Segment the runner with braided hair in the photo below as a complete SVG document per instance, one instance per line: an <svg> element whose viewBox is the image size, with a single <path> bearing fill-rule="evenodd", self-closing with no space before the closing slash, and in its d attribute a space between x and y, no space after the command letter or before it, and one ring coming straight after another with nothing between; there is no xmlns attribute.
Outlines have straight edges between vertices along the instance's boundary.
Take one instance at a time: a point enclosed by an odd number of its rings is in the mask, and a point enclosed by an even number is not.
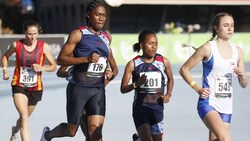
<svg viewBox="0 0 250 141"><path fill-rule="evenodd" d="M40 141L49 141L56 137L74 137L80 124L84 111L85 111L88 118L88 126L85 128L89 131L86 136L86 140L91 141L102 141L102 129L104 122L106 110L105 99L105 88L106 80L109 81L113 80L118 73L118 69L110 48L111 38L109 34L102 30L106 20L106 9L104 4L100 1L94 0L88 4L86 11L87 26L82 26L72 31L69 36L67 41L62 48L57 59L57 64L64 66L72 66L72 77L67 81L69 81L66 92L67 94L67 123L61 123L50 131L49 127L45 127Z"/></svg>

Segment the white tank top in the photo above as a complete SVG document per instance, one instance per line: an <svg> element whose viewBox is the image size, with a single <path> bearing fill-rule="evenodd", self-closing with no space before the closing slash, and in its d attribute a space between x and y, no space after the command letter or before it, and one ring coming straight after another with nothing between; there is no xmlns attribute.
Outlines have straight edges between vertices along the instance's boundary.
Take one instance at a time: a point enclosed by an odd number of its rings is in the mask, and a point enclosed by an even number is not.
<svg viewBox="0 0 250 141"><path fill-rule="evenodd" d="M222 113L231 114L232 112L232 107L233 93L232 82L234 73L233 68L237 66L238 60L238 56L237 47L232 45L230 45L232 49L232 56L230 59L226 59L221 56L218 51L217 46L215 41L210 41L211 50L211 54L208 60L207 61L203 61L203 87L208 88L210 88L211 92L210 97L209 95L208 101L209 105L213 106L218 112Z"/></svg>

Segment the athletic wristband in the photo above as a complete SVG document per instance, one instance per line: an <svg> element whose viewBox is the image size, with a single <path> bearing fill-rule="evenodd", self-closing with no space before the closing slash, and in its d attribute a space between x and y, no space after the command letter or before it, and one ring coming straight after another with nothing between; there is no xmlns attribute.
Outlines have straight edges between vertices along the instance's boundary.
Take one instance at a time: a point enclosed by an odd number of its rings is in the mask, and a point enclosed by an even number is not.
<svg viewBox="0 0 250 141"><path fill-rule="evenodd" d="M134 89L138 88L136 86L136 84L135 81L132 85Z"/></svg>
<svg viewBox="0 0 250 141"><path fill-rule="evenodd" d="M3 67L2 70L6 70L7 68L8 67Z"/></svg>
<svg viewBox="0 0 250 141"><path fill-rule="evenodd" d="M191 87L194 88L194 85L197 83L195 81L191 81L190 84Z"/></svg>

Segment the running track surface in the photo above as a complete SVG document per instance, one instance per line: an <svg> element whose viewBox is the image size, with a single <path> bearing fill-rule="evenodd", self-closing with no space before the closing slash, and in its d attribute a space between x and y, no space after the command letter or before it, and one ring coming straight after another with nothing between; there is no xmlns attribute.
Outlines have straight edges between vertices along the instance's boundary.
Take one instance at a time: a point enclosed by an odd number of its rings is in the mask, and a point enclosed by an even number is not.
<svg viewBox="0 0 250 141"><path fill-rule="evenodd" d="M198 95L181 78L178 72L180 67L177 63L172 66L175 82L170 103L165 104L164 116L164 141L208 141L208 131L199 117L196 110ZM103 141L132 141L132 135L135 131L135 129L131 114L132 109L133 93L121 94L119 89L120 87L120 82L125 66L119 66L119 74L106 88L106 105L107 107L105 123L103 129ZM62 78L57 78L55 72L52 73L43 73L44 91L43 99L38 104L30 119L30 127L31 141L39 141L42 133L43 127L47 125L51 128L53 128L62 122L66 122L65 97L65 89L68 82ZM233 140L238 141L250 141L249 131L250 131L250 107L249 103L250 97L250 83L247 88L243 89L239 86L237 78L235 77L233 82L234 92L234 109L230 131ZM1 70L0 89L0 141L8 141L11 134L11 127L16 121L18 114L13 103L11 93L10 80L6 81L2 80L2 72ZM75 137L56 138L52 141L84 141L85 139L80 128L79 129ZM201 67L200 65L191 72L195 81L200 84L201 82ZM246 63L246 69L248 73L248 81L250 81L250 63ZM13 74L13 68L8 68L9 73ZM19 141L21 141L20 136L19 137Z"/></svg>

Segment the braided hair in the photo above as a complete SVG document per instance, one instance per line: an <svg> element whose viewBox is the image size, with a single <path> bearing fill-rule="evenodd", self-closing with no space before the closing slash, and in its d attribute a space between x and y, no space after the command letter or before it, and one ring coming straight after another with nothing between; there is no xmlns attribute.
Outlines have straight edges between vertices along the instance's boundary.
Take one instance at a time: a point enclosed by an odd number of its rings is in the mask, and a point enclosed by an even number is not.
<svg viewBox="0 0 250 141"><path fill-rule="evenodd" d="M219 13L213 18L212 23L212 36L210 40L209 41L215 40L214 39L217 34L217 33L214 27L217 26L215 27L219 27L220 22L221 18L225 16L229 16L232 17L232 15L228 13Z"/></svg>
<svg viewBox="0 0 250 141"><path fill-rule="evenodd" d="M87 15L86 13L86 21L88 22L89 17L88 16L89 13L98 7L102 6L105 7L105 5L102 1L98 0L95 0L91 2L87 5L86 11Z"/></svg>

